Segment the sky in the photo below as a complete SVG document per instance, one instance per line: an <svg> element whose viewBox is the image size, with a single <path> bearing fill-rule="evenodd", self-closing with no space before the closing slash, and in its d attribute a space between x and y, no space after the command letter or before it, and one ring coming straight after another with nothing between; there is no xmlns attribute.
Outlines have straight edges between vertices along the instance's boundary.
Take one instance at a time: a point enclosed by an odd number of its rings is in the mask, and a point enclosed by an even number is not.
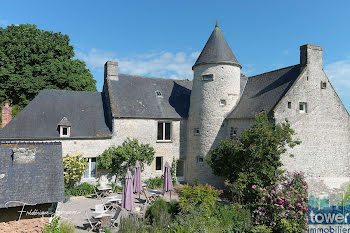
<svg viewBox="0 0 350 233"><path fill-rule="evenodd" d="M0 6L0 28L13 24L35 24L41 29L68 34L75 49L75 58L84 60L97 82L97 87L100 92L103 84L103 65L108 60L119 61L119 73L179 79L192 79L192 67L214 28L216 19L226 39L243 68L242 72L249 76L292 65L299 64L299 47L305 43L323 46L324 69L347 109L350 113L350 1L337 1L337 5L329 1L318 0L300 1L262 1L186 0L169 1L165 0L113 1L72 0L48 1L32 1L2 0Z"/></svg>

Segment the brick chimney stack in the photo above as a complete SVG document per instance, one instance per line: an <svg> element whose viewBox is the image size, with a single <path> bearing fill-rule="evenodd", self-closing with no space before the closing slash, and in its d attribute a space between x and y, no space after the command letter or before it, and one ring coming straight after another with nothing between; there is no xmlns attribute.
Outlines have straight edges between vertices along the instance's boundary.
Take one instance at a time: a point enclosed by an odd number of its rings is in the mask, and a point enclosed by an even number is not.
<svg viewBox="0 0 350 233"><path fill-rule="evenodd" d="M6 102L4 106L2 108L2 128L4 128L12 119L12 108L8 105L10 104Z"/></svg>

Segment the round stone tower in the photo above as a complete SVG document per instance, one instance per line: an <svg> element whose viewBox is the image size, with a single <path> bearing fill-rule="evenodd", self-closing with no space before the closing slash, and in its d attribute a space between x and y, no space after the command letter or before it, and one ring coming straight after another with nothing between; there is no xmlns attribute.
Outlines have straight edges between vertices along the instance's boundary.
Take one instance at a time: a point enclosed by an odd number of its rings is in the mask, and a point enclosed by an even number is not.
<svg viewBox="0 0 350 233"><path fill-rule="evenodd" d="M231 112L239 99L240 95L240 80L241 66L223 36L223 35L216 22L216 25L210 37L196 62L192 68L194 73L192 90L191 94L189 115L187 125L187 143L186 166L185 176L186 182L192 184L196 182L204 184L208 183L216 186L220 186L224 183L222 179L213 175L211 169L205 160L211 149L218 145L220 139L229 135L229 130L225 121L226 116Z"/></svg>

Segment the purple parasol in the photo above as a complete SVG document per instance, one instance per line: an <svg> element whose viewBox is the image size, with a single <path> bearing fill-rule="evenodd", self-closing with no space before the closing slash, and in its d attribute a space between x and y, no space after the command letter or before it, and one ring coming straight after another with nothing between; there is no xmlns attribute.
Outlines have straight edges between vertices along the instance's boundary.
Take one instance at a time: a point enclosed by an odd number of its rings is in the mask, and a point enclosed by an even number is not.
<svg viewBox="0 0 350 233"><path fill-rule="evenodd" d="M131 211L134 207L134 201L133 190L133 186L131 172L128 170L125 177L125 182L123 186L122 204L122 208L124 208L127 210Z"/></svg>
<svg viewBox="0 0 350 233"><path fill-rule="evenodd" d="M170 200L171 198L171 191L173 191L172 176L171 178L170 166L168 162L165 163L164 176L163 187L163 191L167 192L170 191Z"/></svg>
<svg viewBox="0 0 350 233"><path fill-rule="evenodd" d="M142 190L141 178L141 174L140 165L138 161L137 160L135 167L134 174L133 185L134 187L133 192L135 193L139 193L139 203L140 201L140 193L141 193L143 189Z"/></svg>

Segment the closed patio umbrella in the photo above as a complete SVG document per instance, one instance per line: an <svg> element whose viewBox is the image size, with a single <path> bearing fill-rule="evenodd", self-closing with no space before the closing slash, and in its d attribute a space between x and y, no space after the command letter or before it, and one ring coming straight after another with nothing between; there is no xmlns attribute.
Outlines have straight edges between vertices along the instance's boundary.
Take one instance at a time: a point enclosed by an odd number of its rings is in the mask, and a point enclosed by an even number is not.
<svg viewBox="0 0 350 233"><path fill-rule="evenodd" d="M172 176L171 178L170 166L168 162L165 163L164 176L163 187L163 191L167 192L170 191L170 200L171 198L171 191L173 191Z"/></svg>
<svg viewBox="0 0 350 233"><path fill-rule="evenodd" d="M123 187L122 204L122 208L124 208L127 210L131 211L134 207L134 201L133 188L133 184L132 179L131 172L128 170L125 177L125 181Z"/></svg>
<svg viewBox="0 0 350 233"><path fill-rule="evenodd" d="M137 161L135 166L134 175L133 184L134 188L133 191L134 193L138 193L139 195L139 202L141 201L140 198L140 194L142 191L141 176L140 165L138 161Z"/></svg>

